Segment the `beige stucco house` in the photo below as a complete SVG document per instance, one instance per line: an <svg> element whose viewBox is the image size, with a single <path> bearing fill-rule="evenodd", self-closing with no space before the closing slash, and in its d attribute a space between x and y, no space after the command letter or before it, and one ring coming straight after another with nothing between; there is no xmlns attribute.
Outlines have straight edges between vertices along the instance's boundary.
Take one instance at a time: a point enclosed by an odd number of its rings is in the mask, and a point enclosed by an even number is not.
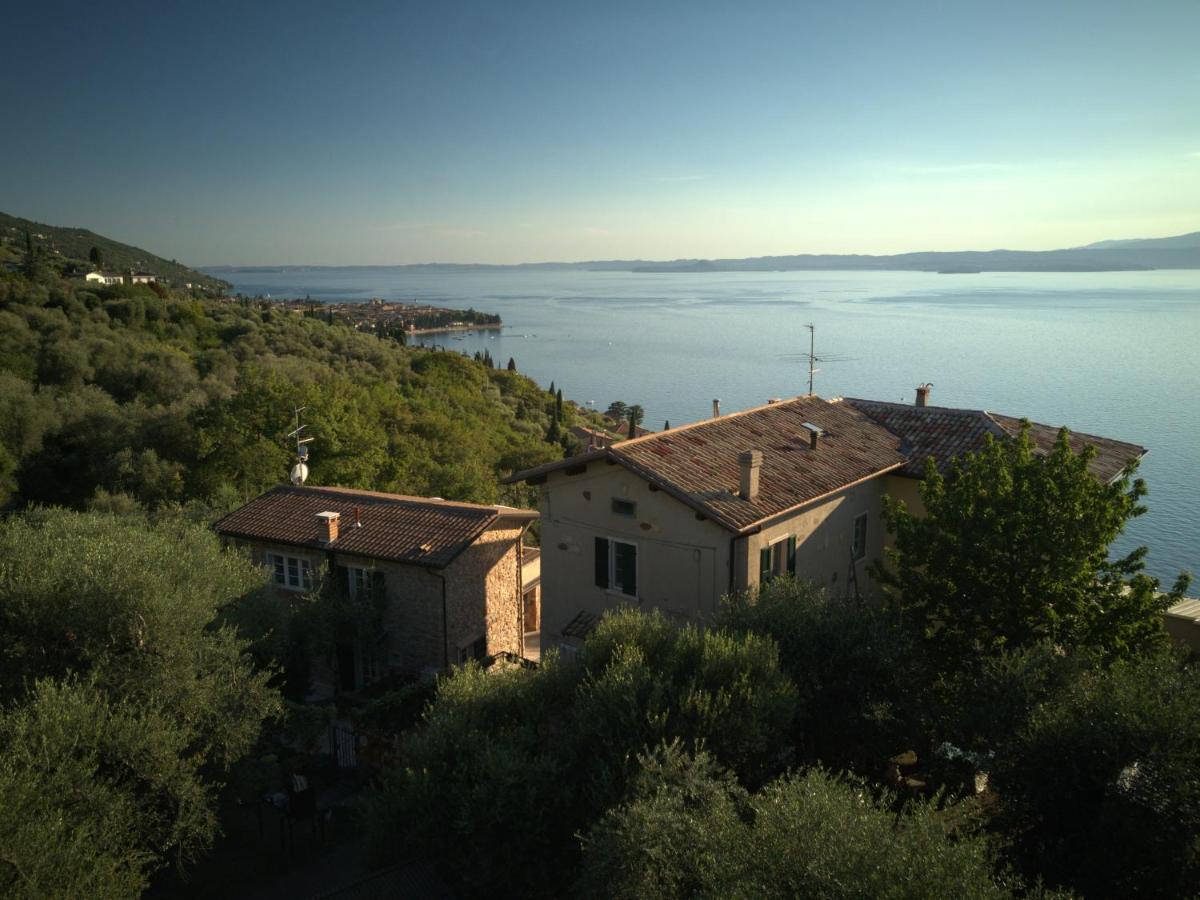
<svg viewBox="0 0 1200 900"><path fill-rule="evenodd" d="M866 562L883 556L885 536L881 518L885 493L921 509L916 486L930 455L942 466L958 453L983 447L987 435L1016 434L1021 420L982 412L928 406L928 387L921 387L916 406L804 395L619 443L513 475L511 479L541 486L541 646L575 646L602 612L622 603L657 609L681 621L706 619L716 613L721 598L781 575L801 576L847 596L872 593ZM1128 461L1146 453L1142 447L1082 434L1071 436L1077 450L1089 443L1099 448L1092 469L1106 481L1118 476ZM1031 436L1040 449L1050 449L1058 430L1035 424Z"/></svg>
<svg viewBox="0 0 1200 900"><path fill-rule="evenodd" d="M318 589L323 579L332 578L354 602L372 603L380 609L378 632L337 644L332 659L323 662L338 690L353 691L394 670L415 673L444 670L457 663L508 653L524 656L525 606L522 576L524 533L539 514L534 511L329 487L278 486L216 522L214 529L229 541L248 548L254 558L269 569L279 592L303 592Z"/></svg>

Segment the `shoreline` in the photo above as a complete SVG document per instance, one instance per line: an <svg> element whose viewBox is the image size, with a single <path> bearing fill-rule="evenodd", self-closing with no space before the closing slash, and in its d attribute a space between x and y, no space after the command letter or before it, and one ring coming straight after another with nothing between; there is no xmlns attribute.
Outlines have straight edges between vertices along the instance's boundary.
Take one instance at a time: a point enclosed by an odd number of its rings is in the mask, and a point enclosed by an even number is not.
<svg viewBox="0 0 1200 900"><path fill-rule="evenodd" d="M504 327L503 323L486 323L484 324L472 324L450 325L431 328L406 330L406 334L412 336L418 336L434 334L490 330L500 330Z"/></svg>

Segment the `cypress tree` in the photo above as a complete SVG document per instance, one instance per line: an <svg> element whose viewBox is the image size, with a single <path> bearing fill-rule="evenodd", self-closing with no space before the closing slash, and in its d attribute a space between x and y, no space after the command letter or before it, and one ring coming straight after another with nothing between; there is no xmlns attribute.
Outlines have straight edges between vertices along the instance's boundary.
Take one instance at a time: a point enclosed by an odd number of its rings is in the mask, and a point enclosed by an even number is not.
<svg viewBox="0 0 1200 900"><path fill-rule="evenodd" d="M556 392L555 399L555 416L557 420L562 421L562 413L563 397L561 389Z"/></svg>
<svg viewBox="0 0 1200 900"><path fill-rule="evenodd" d="M517 367L514 358L510 357L507 364L507 370L511 372L517 372Z"/></svg>

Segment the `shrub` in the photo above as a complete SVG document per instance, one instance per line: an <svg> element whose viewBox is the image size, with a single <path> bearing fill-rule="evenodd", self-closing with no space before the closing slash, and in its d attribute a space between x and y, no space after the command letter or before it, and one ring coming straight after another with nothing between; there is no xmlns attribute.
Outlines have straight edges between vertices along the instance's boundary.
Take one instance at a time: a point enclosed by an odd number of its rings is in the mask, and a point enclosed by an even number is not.
<svg viewBox="0 0 1200 900"><path fill-rule="evenodd" d="M1004 806L1004 823L1016 839L1017 852L1028 870L1042 872L1049 882L1068 886L1093 897L1193 897L1200 889L1200 671L1165 652L1082 673L1071 685L1038 706L997 766L996 785Z"/></svg>
<svg viewBox="0 0 1200 900"><path fill-rule="evenodd" d="M689 754L677 744L663 746L641 759L641 772L627 801L609 812L588 834L576 892L581 896L623 898L655 897L984 898L1011 896L1019 882L1001 869L987 840L973 833L952 834L945 813L927 801L914 802L897 812L892 795L873 796L866 784L815 769L771 782L756 794L749 794L706 753Z"/></svg>

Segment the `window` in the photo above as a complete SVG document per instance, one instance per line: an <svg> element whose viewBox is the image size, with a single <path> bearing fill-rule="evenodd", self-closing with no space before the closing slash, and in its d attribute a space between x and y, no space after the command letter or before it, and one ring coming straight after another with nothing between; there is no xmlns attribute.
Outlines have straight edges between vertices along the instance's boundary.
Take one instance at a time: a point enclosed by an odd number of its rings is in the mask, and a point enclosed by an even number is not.
<svg viewBox="0 0 1200 900"><path fill-rule="evenodd" d="M371 585L371 571L365 568L357 567L348 567L348 591L351 598L356 599L361 598L365 599L370 595Z"/></svg>
<svg viewBox="0 0 1200 900"><path fill-rule="evenodd" d="M852 555L854 560L858 560L865 557L867 550L867 531L868 517L866 513L862 513L854 519L852 547Z"/></svg>
<svg viewBox="0 0 1200 900"><path fill-rule="evenodd" d="M364 602L372 600L381 602L386 596L386 585L384 572L372 568L337 565L335 571L338 585L350 599Z"/></svg>
<svg viewBox="0 0 1200 900"><path fill-rule="evenodd" d="M459 648L459 656L458 663L465 664L473 659L481 661L485 659L487 654L486 636L482 636L474 641Z"/></svg>
<svg viewBox="0 0 1200 900"><path fill-rule="evenodd" d="M615 590L629 597L637 597L637 544L611 539L597 537L594 544L595 550L595 582L598 587Z"/></svg>
<svg viewBox="0 0 1200 900"><path fill-rule="evenodd" d="M617 498L613 498L611 502L611 508L613 513L618 515L630 517L636 517L636 503L632 501Z"/></svg>
<svg viewBox="0 0 1200 900"><path fill-rule="evenodd" d="M760 550L760 583L765 583L774 578L786 573L794 575L796 570L796 536L787 536Z"/></svg>
<svg viewBox="0 0 1200 900"><path fill-rule="evenodd" d="M313 586L310 565L307 559L278 554L267 554L267 563L272 569L272 576L274 583L292 590L311 590Z"/></svg>

